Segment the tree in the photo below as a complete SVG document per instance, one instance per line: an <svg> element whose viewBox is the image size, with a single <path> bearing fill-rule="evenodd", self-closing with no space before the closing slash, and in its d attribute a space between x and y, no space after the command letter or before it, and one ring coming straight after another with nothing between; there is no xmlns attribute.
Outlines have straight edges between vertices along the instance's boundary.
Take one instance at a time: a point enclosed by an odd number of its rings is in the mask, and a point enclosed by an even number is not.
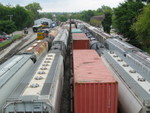
<svg viewBox="0 0 150 113"><path fill-rule="evenodd" d="M21 29L27 26L27 20L28 22L29 13L25 10L26 9L18 5L11 10L13 12L11 13L13 16L13 21L14 21L17 28L20 29Z"/></svg>
<svg viewBox="0 0 150 113"><path fill-rule="evenodd" d="M63 22L67 21L68 18L70 18L66 15L68 14L60 14L56 16L57 20Z"/></svg>
<svg viewBox="0 0 150 113"><path fill-rule="evenodd" d="M101 25L101 20L97 20L93 18L90 19L90 24L95 26L99 27L100 23Z"/></svg>
<svg viewBox="0 0 150 113"><path fill-rule="evenodd" d="M33 12L30 11L25 9L25 8L18 5L14 7L13 7L10 5L5 6L1 4L0 5L0 22L2 26L1 27L0 25L1 29L0 28L1 32L5 32L10 33L12 30L12 32L17 29L18 29L18 30L23 28L27 26L31 26L32 25L34 20L33 17ZM11 19L9 15L12 15L12 17ZM8 29L9 27L10 29L10 30ZM5 25L8 24L10 25ZM8 22L9 21L11 22Z"/></svg>
<svg viewBox="0 0 150 113"><path fill-rule="evenodd" d="M136 21L136 17L139 15L142 10L144 5L142 4L144 3L138 2L127 2L120 4L120 6L119 7L114 9L114 13L115 17L114 22L115 27L118 31L120 33L124 35L130 42L134 42L135 40L135 33L131 28L132 24Z"/></svg>
<svg viewBox="0 0 150 113"><path fill-rule="evenodd" d="M104 4L101 8L101 12L102 10L103 14L106 13L112 13L112 9L108 6L104 6Z"/></svg>
<svg viewBox="0 0 150 113"><path fill-rule="evenodd" d="M73 19L78 19L82 20L81 15L82 17L81 13L73 13L71 17Z"/></svg>
<svg viewBox="0 0 150 113"><path fill-rule="evenodd" d="M9 34L10 33L14 32L16 29L15 23L12 21L6 20L8 21L0 21L0 33L5 32Z"/></svg>
<svg viewBox="0 0 150 113"><path fill-rule="evenodd" d="M102 25L105 32L110 33L112 22L112 16L111 12L105 12L105 17L103 21L102 20Z"/></svg>
<svg viewBox="0 0 150 113"><path fill-rule="evenodd" d="M44 12L45 13L40 13L39 17L43 17L47 18L52 19L53 17L52 13L48 13Z"/></svg>
<svg viewBox="0 0 150 113"><path fill-rule="evenodd" d="M39 15L39 14L38 10L42 10L42 9L39 3L34 2L34 3L29 4L26 6L24 7L27 9L33 12L33 15L34 19L38 19Z"/></svg>
<svg viewBox="0 0 150 113"><path fill-rule="evenodd" d="M9 20L9 16L7 15L11 15L11 12L12 8L1 5L0 6L0 20Z"/></svg>
<svg viewBox="0 0 150 113"><path fill-rule="evenodd" d="M94 12L91 10L87 10L89 11L84 11L82 12L82 16L81 17L83 21L90 22L90 19L93 15L94 17Z"/></svg>
<svg viewBox="0 0 150 113"><path fill-rule="evenodd" d="M147 48L150 47L150 4L148 4L144 9L144 11L137 17L137 21L132 25L132 29L136 32L137 36L136 38L143 46Z"/></svg>
<svg viewBox="0 0 150 113"><path fill-rule="evenodd" d="M112 10L109 6L105 6L103 5L102 7L97 10L106 16L105 17L103 21L102 20L102 25L105 32L110 33L110 31L112 23L112 15L113 11Z"/></svg>
<svg viewBox="0 0 150 113"><path fill-rule="evenodd" d="M150 0L126 0L129 2L146 2L147 4L150 3Z"/></svg>
<svg viewBox="0 0 150 113"><path fill-rule="evenodd" d="M31 26L34 24L34 19L32 15L33 15L33 12L28 10L27 11L26 10L27 14L26 26L30 27Z"/></svg>

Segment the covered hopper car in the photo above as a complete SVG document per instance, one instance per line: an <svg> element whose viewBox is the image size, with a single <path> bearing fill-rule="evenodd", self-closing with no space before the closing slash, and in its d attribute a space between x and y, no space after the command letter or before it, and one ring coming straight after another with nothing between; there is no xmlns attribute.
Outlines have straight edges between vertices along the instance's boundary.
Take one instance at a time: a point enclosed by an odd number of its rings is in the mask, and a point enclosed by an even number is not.
<svg viewBox="0 0 150 113"><path fill-rule="evenodd" d="M41 62L36 65L35 65L27 72L25 76L22 80L18 86L11 94L7 100L7 102L3 108L3 112L6 113L59 113L61 96L62 89L63 85L64 71L63 58L61 54L60 53L50 52L44 57Z"/></svg>

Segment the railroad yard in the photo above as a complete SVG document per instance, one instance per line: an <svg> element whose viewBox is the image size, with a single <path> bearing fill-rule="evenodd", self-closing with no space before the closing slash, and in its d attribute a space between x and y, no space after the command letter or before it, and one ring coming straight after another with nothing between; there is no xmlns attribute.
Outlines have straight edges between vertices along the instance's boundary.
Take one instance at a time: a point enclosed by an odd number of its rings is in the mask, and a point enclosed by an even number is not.
<svg viewBox="0 0 150 113"><path fill-rule="evenodd" d="M31 29L33 28L28 28L28 34L24 35L22 38L17 40L4 49L0 51L0 78L2 82L0 84L0 97L2 98L0 102L0 113L73 113L150 113L150 95L149 91L150 85L150 81L149 77L150 71L150 55L142 51L138 48L126 42L116 38L93 26L80 20L69 20L53 28L46 28L38 31L39 28ZM36 32L33 31L36 29Z"/></svg>
<svg viewBox="0 0 150 113"><path fill-rule="evenodd" d="M36 39L36 35L38 35L32 31L32 28L30 28L28 29L29 33L28 34L23 36L24 37L19 40L17 40L11 44L6 48L0 51L0 64L1 64L7 60L8 58L12 57L12 55L16 54L19 50L20 49L24 46L28 44L29 43L30 43ZM15 32L14 34L23 34L23 31L17 31L19 32Z"/></svg>

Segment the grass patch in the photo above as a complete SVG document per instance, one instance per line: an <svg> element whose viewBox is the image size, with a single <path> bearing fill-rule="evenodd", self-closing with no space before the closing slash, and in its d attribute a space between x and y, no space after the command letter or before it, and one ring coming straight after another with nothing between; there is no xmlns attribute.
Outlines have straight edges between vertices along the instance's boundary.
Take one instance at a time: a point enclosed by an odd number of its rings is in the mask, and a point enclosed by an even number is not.
<svg viewBox="0 0 150 113"><path fill-rule="evenodd" d="M0 47L3 47L11 43L13 41L11 40L7 40L5 41L0 43Z"/></svg>
<svg viewBox="0 0 150 113"><path fill-rule="evenodd" d="M15 34L17 35L14 35L12 39L6 40L0 43L0 48L8 45L13 41L18 39L22 37L24 35L20 34Z"/></svg>
<svg viewBox="0 0 150 113"><path fill-rule="evenodd" d="M20 34L17 34L13 36L13 40L15 40L20 38L24 35Z"/></svg>
<svg viewBox="0 0 150 113"><path fill-rule="evenodd" d="M144 51L148 52L150 55L150 48L145 48Z"/></svg>

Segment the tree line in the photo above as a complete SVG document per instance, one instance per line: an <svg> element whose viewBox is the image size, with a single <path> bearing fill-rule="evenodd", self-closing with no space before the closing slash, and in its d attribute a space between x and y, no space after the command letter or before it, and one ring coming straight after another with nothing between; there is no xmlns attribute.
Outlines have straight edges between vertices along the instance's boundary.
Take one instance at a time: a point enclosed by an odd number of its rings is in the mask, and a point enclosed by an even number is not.
<svg viewBox="0 0 150 113"><path fill-rule="evenodd" d="M9 33L11 33L15 31L16 30L20 30L24 28L25 27L27 27L32 26L35 19L39 18L40 14L39 14L38 10L41 10L42 9L39 3L32 3L30 4L26 5L28 6L23 7L19 5L17 5L14 7L10 5L3 6L5 5L0 4L0 33L4 32Z"/></svg>
<svg viewBox="0 0 150 113"><path fill-rule="evenodd" d="M74 13L72 16L72 18L76 19L80 19L91 24L91 17L101 15L105 15L105 19L101 22L96 24L100 24L102 25L105 32L110 33L111 28L113 28L115 29L117 33L122 35L126 38L128 42L150 53L150 0L128 0L123 3L120 3L118 7L114 8L113 9L107 6L103 6L100 8L96 10L89 10L78 13Z"/></svg>
<svg viewBox="0 0 150 113"><path fill-rule="evenodd" d="M117 33L122 34L126 39L127 37L127 41L136 46L149 52L150 52L150 4L150 0L128 0L123 3L120 3L118 7L114 8L113 9L107 6L103 6L99 8L96 10L86 10L81 12L75 13L59 13L55 14L57 19L57 21L66 21L71 18L74 19L79 19L91 24L96 24L99 28L101 24L102 25L105 32L110 33L111 28L115 29ZM6 6L2 6L4 5L0 4L0 32L2 31L8 33L10 33L16 30L21 29L22 29L27 26L32 26L35 19L41 18L42 17L53 18L53 14L51 13L39 13L38 11L42 9L39 3L31 3L24 7L18 5L14 7L8 5ZM97 21L91 18L94 16L99 16L101 15L105 15L105 17L103 21ZM11 15L13 15L12 17L11 19Z"/></svg>

